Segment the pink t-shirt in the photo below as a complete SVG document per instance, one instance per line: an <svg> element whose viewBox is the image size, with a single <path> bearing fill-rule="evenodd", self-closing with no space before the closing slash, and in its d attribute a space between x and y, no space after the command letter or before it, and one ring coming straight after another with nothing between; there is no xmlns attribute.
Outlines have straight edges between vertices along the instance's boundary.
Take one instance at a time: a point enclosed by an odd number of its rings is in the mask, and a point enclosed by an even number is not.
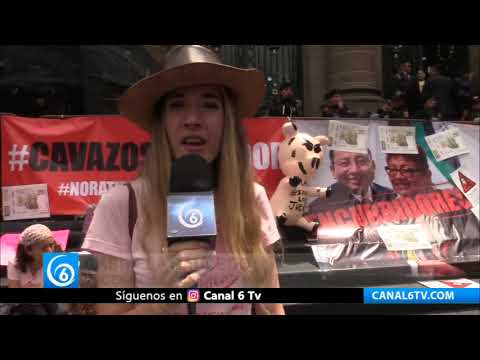
<svg viewBox="0 0 480 360"><path fill-rule="evenodd" d="M137 222L133 234L133 242L130 238L128 227L128 190L126 186L117 186L103 196L97 207L83 245L84 249L109 255L133 262L133 267L136 288L150 288L151 272L147 263L147 256L141 246L142 232L142 223L141 208L137 206L139 212ZM225 242L218 236L215 244L217 254L214 267L199 281L199 288L243 288L250 287L243 278L239 267L233 259L232 255L225 252ZM261 210L261 227L264 245L268 246L274 243L280 238L271 206L264 188L255 182L254 187L256 198ZM251 304L197 304L197 313L205 315L214 314L251 314ZM132 185L136 193L138 202L140 181L134 181ZM187 313L187 308L185 304L183 315Z"/></svg>
<svg viewBox="0 0 480 360"><path fill-rule="evenodd" d="M15 266L13 262L9 262L7 266L7 278L10 280L14 280L19 281L20 288L43 288L43 271L41 267L34 276L28 267L26 272L22 272L17 268Z"/></svg>

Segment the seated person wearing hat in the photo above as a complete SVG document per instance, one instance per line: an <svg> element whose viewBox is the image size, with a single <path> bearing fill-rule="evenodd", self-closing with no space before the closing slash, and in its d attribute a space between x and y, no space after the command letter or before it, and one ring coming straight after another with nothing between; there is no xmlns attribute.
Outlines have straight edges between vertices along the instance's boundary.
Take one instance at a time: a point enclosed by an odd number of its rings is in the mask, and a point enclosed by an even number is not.
<svg viewBox="0 0 480 360"><path fill-rule="evenodd" d="M278 95L275 97L269 107L267 115L270 116L278 116L297 117L302 116L301 107L301 101L295 97L295 96L292 84L289 82L285 82L280 86Z"/></svg>
<svg viewBox="0 0 480 360"><path fill-rule="evenodd" d="M343 97L338 89L334 89L327 93L324 98L325 102L322 106L322 117L345 118L353 118L358 116L358 114L352 111L345 105Z"/></svg>
<svg viewBox="0 0 480 360"><path fill-rule="evenodd" d="M53 234L47 226L40 224L35 224L28 227L21 233L20 240L16 250L16 256L14 261L8 263L7 270L8 288L43 288L43 254L46 252L57 252L61 251L61 247L55 242ZM12 304L9 310L9 314L14 315L52 315L57 313L58 307L56 303L44 304L36 304L22 303L20 304Z"/></svg>
<svg viewBox="0 0 480 360"><path fill-rule="evenodd" d="M53 234L47 226L39 224L35 224L26 228L21 234L21 239L17 247L15 262L9 262L7 269L8 288L43 288L43 253L55 251L59 249L58 244L56 244L54 239Z"/></svg>

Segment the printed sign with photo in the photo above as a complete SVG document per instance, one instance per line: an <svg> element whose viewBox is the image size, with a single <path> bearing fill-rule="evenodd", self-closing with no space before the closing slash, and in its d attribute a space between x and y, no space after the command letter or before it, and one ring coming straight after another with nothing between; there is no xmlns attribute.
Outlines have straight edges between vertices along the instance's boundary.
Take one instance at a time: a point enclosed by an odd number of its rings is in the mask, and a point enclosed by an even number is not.
<svg viewBox="0 0 480 360"><path fill-rule="evenodd" d="M330 120L328 134L331 139L331 148L335 150L356 152L361 153L367 153L368 133L368 126L364 126L350 123L333 120Z"/></svg>
<svg viewBox="0 0 480 360"><path fill-rule="evenodd" d="M441 161L460 155L468 153L470 151L465 144L460 130L454 127L450 127L448 130L435 134L428 136L425 138L434 156L437 161Z"/></svg>
<svg viewBox="0 0 480 360"><path fill-rule="evenodd" d="M418 154L418 151L415 136L415 127L391 126L378 126L379 135L381 146L382 153Z"/></svg>
<svg viewBox="0 0 480 360"><path fill-rule="evenodd" d="M33 185L15 186L2 187L2 200L3 216L4 220L8 220L29 219L50 217L49 199L48 196L47 184L37 184Z"/></svg>

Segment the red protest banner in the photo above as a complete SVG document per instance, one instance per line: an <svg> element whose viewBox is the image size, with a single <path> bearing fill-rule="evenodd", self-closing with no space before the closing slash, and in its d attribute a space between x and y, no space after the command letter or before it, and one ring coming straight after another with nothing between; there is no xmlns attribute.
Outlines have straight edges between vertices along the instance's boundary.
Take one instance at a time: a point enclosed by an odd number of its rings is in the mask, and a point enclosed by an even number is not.
<svg viewBox="0 0 480 360"><path fill-rule="evenodd" d="M279 182L284 176L279 167L278 158L278 149L280 144L283 140L282 129L283 124L288 121L287 118L277 118L266 118L246 119L244 123L249 144L250 153L250 157L252 165L256 171L257 181L264 186L269 197L273 194Z"/></svg>
<svg viewBox="0 0 480 360"><path fill-rule="evenodd" d="M12 186L47 183L48 187L51 215L76 215L83 214L89 204L98 202L101 195L117 184L134 179L137 176L150 140L146 132L124 118L119 116L84 116L61 119L27 118L15 116L1 116L2 154L2 186Z"/></svg>

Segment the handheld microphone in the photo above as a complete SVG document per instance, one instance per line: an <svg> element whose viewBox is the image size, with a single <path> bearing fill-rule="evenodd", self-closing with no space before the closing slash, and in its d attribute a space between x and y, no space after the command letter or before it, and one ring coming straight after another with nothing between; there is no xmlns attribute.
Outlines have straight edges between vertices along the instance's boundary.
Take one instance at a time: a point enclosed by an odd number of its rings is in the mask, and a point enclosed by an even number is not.
<svg viewBox="0 0 480 360"><path fill-rule="evenodd" d="M167 198L168 219L167 220L167 239L169 247L172 243L194 240L207 242L213 249L217 232L215 213L214 196L213 192L215 184L212 166L204 159L200 156L196 155L188 155L173 161L170 185L170 193Z"/></svg>
<svg viewBox="0 0 480 360"><path fill-rule="evenodd" d="M214 197L215 178L213 172L212 166L203 158L197 155L188 155L173 161L170 185L170 192L167 198L167 239L169 247L175 243L195 240L205 242L209 244L210 248L214 249L217 231L215 212ZM194 315L196 311L195 303L188 303L189 314Z"/></svg>

